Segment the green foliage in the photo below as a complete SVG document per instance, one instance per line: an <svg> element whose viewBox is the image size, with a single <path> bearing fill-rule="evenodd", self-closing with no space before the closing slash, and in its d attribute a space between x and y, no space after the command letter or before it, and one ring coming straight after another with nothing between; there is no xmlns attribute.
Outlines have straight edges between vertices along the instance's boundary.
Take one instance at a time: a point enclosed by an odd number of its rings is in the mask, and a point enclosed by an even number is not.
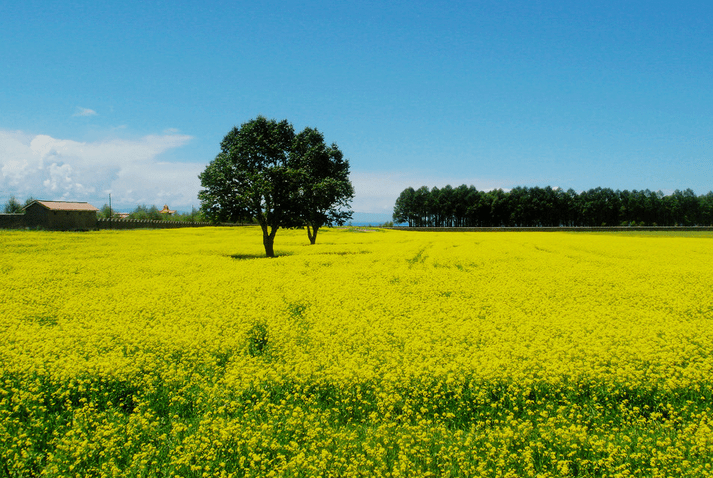
<svg viewBox="0 0 713 478"><path fill-rule="evenodd" d="M145 205L139 205L127 216L131 219L146 220L163 220L164 216L160 213L158 208L154 205L149 207Z"/></svg>
<svg viewBox="0 0 713 478"><path fill-rule="evenodd" d="M267 257L274 257L274 238L279 227L292 227L299 224L295 209L298 173L288 164L289 154L294 138L294 128L285 120L279 122L259 117L231 130L221 142L221 151L199 176L203 190L199 192L202 212L212 221L228 221L235 222L254 219L260 224L263 234L263 242Z"/></svg>
<svg viewBox="0 0 713 478"><path fill-rule="evenodd" d="M311 244L315 243L318 230L322 226L335 224L340 226L353 216L349 209L350 203L354 196L354 190L349 178L349 164L336 144L326 146L322 133L312 128L306 128L296 136L290 154L290 165L299 171L299 189L297 197L300 215L306 227Z"/></svg>
<svg viewBox="0 0 713 478"><path fill-rule="evenodd" d="M171 214L162 214L156 205L149 206L145 205L138 205L128 216L129 219L142 220L167 221L186 222L205 222L206 220L201 211L192 206L191 212L185 213L178 212ZM108 218L110 213L109 205L105 203L96 215L101 218ZM116 218L120 216L114 209L111 213L111 217Z"/></svg>
<svg viewBox="0 0 713 478"><path fill-rule="evenodd" d="M309 239L313 244L319 228L327 224L343 224L351 215L348 206L355 192L348 178L349 165L336 145L326 147L322 134L315 129L307 128L296 136L293 126L285 120L279 122L261 116L232 129L221 142L221 151L199 176L203 188L199 193L202 213L210 220L216 222L227 221L234 222L255 221L261 226L265 251L268 257L274 257L274 238L279 228L307 227Z"/></svg>
<svg viewBox="0 0 713 478"><path fill-rule="evenodd" d="M206 220L204 216L200 210L192 206L190 213L183 214L177 213L172 216L171 215L171 219L180 221L193 222L205 222Z"/></svg>
<svg viewBox="0 0 713 478"><path fill-rule="evenodd" d="M248 354L254 357L263 355L267 348L269 340L269 334L266 325L262 323L257 323L248 331L247 338L247 348Z"/></svg>
<svg viewBox="0 0 713 478"><path fill-rule="evenodd" d="M112 208L110 208L109 204L105 203L100 209L97 213L97 217L100 218L118 217L116 211L112 211Z"/></svg>
<svg viewBox="0 0 713 478"><path fill-rule="evenodd" d="M18 214L23 212L23 207L20 203L15 197L16 196L11 196L5 205L4 204L3 212L9 214Z"/></svg>
<svg viewBox="0 0 713 478"><path fill-rule="evenodd" d="M571 189L565 191L548 187L517 187L507 192L501 190L477 191L475 187L462 185L456 188L449 187L430 189L424 186L415 191L411 186L403 191L394 204L393 221L419 227L536 227L581 226L596 227L610 225L653 226L700 226L713 224L713 192L698 197L690 188L684 191L677 190L669 196L648 190L618 191L607 188L596 188L578 193Z"/></svg>
<svg viewBox="0 0 713 478"><path fill-rule="evenodd" d="M177 212L173 214L161 214L156 206L139 205L128 215L128 219L141 220L169 221L184 222L206 222L206 220L201 212L193 206L190 213L185 213ZM111 209L109 205L105 203L97 213L97 218L119 218L120 214L115 209Z"/></svg>

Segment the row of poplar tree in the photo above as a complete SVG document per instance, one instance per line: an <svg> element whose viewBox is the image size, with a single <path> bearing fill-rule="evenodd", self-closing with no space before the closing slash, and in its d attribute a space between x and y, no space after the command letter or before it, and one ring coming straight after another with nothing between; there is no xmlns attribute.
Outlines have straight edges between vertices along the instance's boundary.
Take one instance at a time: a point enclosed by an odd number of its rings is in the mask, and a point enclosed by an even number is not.
<svg viewBox="0 0 713 478"><path fill-rule="evenodd" d="M713 225L713 191L698 197L690 188L683 191L677 190L669 195L648 190L614 190L607 188L598 188L580 192L549 187L517 187L508 191L498 189L487 191L479 191L473 186L462 185L455 188L448 186L430 189L426 186L416 189L410 187L402 191L395 204L393 216L394 223L406 223L414 227L502 227L617 226L681 226Z"/></svg>

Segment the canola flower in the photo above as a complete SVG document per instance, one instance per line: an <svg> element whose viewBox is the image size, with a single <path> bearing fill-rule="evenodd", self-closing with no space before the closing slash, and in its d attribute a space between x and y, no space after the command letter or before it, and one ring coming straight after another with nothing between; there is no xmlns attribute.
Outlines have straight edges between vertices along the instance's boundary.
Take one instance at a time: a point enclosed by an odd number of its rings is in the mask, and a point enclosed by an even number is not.
<svg viewBox="0 0 713 478"><path fill-rule="evenodd" d="M630 477L713 476L713 267L713 233L445 233L347 229L326 229L315 246L305 244L304 231L284 231L276 248L277 259L263 259L258 231L250 227L72 233L0 231L0 476L192 477L295 476L355 476Z"/></svg>

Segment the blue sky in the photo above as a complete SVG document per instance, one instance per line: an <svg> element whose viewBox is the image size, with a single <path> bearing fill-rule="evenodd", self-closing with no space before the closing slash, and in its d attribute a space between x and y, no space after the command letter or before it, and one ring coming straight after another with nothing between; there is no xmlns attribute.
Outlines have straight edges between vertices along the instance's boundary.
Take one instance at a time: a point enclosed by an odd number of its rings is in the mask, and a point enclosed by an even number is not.
<svg viewBox="0 0 713 478"><path fill-rule="evenodd" d="M690 188L700 195L713 189L713 2L704 1L494 1L472 2L272 1L248 2L123 0L75 1L0 2L0 200L28 197L88 201L100 207L111 192L114 205L127 212L140 203L186 210L198 205L199 174L218 152L221 139L233 127L260 115L290 121L298 131L309 125L323 132L328 142L336 142L350 162L355 192L354 211L390 215L397 195L407 187L471 184L480 189L549 186L584 190L594 188L672 190Z"/></svg>

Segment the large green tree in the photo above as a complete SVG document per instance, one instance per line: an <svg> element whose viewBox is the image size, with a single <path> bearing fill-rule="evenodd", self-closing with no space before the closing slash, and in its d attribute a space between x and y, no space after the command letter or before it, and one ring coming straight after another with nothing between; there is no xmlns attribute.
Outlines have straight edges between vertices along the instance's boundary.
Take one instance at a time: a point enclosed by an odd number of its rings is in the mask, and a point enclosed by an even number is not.
<svg viewBox="0 0 713 478"><path fill-rule="evenodd" d="M336 144L326 145L322 133L313 128L305 128L302 132L296 135L290 156L290 166L298 171L299 184L298 189L298 203L299 215L304 223L311 244L315 244L318 231L323 225L343 225L353 214L349 207L355 192L349 178L349 164Z"/></svg>
<svg viewBox="0 0 713 478"><path fill-rule="evenodd" d="M214 221L255 220L262 227L264 249L268 257L274 257L274 239L279 227L291 227L297 225L296 199L299 174L289 164L290 153L295 136L293 126L285 120L279 122L261 116L232 129L221 142L221 151L199 176L203 189L199 193L201 208L206 217Z"/></svg>
<svg viewBox="0 0 713 478"><path fill-rule="evenodd" d="M221 143L221 151L200 176L203 189L199 194L202 211L207 218L214 221L254 220L262 227L264 248L268 257L274 257L274 239L279 227L306 227L310 243L315 244L318 230L325 225L342 224L353 215L348 206L355 193L349 178L349 164L336 144L326 145L322 134L316 129L308 128L296 135L293 126L285 120L278 122L261 116L229 131Z"/></svg>

